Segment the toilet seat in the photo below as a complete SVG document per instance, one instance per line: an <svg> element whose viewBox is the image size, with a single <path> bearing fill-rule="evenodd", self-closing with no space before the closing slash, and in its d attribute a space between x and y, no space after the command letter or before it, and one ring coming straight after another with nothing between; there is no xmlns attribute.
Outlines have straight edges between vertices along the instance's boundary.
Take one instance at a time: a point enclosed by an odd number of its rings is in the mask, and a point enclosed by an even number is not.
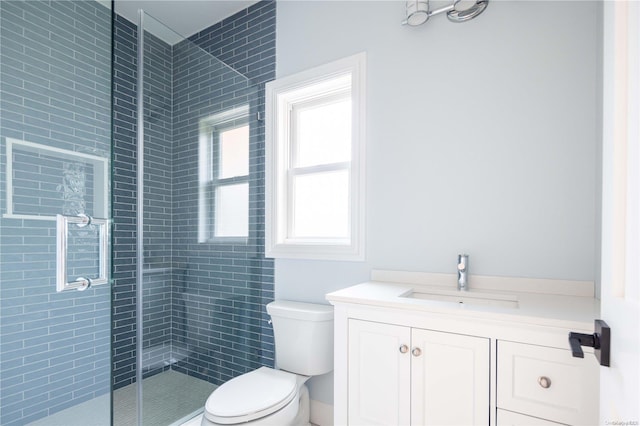
<svg viewBox="0 0 640 426"><path fill-rule="evenodd" d="M260 368L237 377L223 384L210 395L206 402L204 414L209 421L219 424L238 424L258 419L269 415L281 409L294 399L298 391L297 375L291 373L264 367Z"/></svg>

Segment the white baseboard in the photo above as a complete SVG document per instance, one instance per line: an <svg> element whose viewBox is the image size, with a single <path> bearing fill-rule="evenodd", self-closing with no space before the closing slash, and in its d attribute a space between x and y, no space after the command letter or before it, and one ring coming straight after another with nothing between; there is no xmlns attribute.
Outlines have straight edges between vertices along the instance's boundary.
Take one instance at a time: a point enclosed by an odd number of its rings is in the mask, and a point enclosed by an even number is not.
<svg viewBox="0 0 640 426"><path fill-rule="evenodd" d="M333 405L327 404L316 400L310 399L310 422L315 425L322 426L333 426Z"/></svg>

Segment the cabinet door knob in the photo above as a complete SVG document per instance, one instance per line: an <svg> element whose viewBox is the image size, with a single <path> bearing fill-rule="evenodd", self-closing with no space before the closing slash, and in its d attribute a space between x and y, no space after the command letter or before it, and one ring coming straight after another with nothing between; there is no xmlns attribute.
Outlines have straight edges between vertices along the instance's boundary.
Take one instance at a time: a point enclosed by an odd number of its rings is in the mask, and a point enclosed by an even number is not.
<svg viewBox="0 0 640 426"><path fill-rule="evenodd" d="M416 347L412 349L412 352L413 356L417 357L421 355L421 349L417 347Z"/></svg>
<svg viewBox="0 0 640 426"><path fill-rule="evenodd" d="M399 347L399 349L400 353L404 353L403 354L408 352L409 348L407 345L404 344Z"/></svg>
<svg viewBox="0 0 640 426"><path fill-rule="evenodd" d="M546 389L550 387L551 385L551 381L548 377L542 376L541 375L538 379L538 382L541 387Z"/></svg>

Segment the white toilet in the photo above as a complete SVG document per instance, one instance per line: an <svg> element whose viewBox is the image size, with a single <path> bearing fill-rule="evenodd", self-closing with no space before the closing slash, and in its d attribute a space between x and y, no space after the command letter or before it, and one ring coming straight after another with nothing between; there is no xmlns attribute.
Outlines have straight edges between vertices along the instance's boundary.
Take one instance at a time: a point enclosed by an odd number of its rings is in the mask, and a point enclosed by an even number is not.
<svg viewBox="0 0 640 426"><path fill-rule="evenodd" d="M309 396L305 382L312 376L328 373L333 369L333 306L280 300L269 303L266 308L271 317L274 330L276 369L262 367L228 381L215 390L206 401L201 426L247 424L252 425L297 426L309 424Z"/></svg>

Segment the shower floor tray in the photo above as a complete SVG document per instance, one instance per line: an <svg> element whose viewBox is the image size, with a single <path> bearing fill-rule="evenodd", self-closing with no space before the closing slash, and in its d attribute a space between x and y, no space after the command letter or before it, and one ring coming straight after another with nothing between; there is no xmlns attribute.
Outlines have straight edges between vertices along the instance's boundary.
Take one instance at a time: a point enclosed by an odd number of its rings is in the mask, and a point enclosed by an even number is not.
<svg viewBox="0 0 640 426"><path fill-rule="evenodd" d="M207 382L172 370L167 371L147 378L143 381L143 424L150 426L178 426L195 416L201 411L208 396L217 386ZM29 426L108 426L109 395L107 394L64 410L29 424ZM137 425L136 398L136 384L132 384L115 391L113 396L114 410L114 426L133 426ZM102 412L105 418L102 422L98 418Z"/></svg>

